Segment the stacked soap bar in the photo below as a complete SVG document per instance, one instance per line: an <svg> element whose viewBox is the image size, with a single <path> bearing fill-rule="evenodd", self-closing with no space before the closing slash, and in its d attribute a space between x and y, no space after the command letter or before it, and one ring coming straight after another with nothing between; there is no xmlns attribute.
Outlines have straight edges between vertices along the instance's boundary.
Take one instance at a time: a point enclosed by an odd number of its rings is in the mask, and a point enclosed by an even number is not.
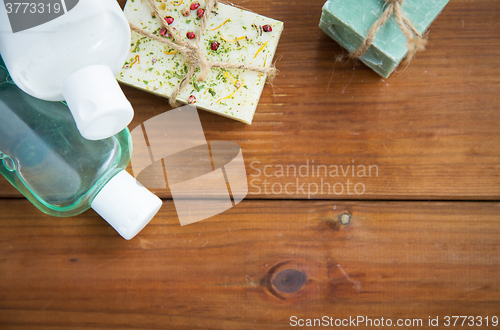
<svg viewBox="0 0 500 330"><path fill-rule="evenodd" d="M206 28L198 44L208 61L215 61L233 63L243 63L260 67L270 67L283 29L282 22L231 6L219 3L210 14ZM229 69L212 67L206 81L198 82L196 73L187 86L182 89L177 100L186 103L191 103L203 109L250 124L252 120L267 78L266 74L243 69ZM116 77L119 81L164 97L169 97L188 72L188 63L184 55L160 42L133 31L129 57L123 68ZM200 17L205 7L205 1L164 0L156 2L161 14L183 39L194 41L194 37L199 29ZM144 0L127 0L124 12L130 23L159 37L170 38L148 2Z"/></svg>
<svg viewBox="0 0 500 330"><path fill-rule="evenodd" d="M323 7L321 20L319 26L325 32L351 53L360 47L373 24L380 18L386 7L387 2L383 0L328 0ZM393 14L377 33L374 41L360 60L379 74L387 78L405 57L408 51L406 38L398 24ZM449 0L406 0L401 4L405 15L422 35L443 9Z"/></svg>

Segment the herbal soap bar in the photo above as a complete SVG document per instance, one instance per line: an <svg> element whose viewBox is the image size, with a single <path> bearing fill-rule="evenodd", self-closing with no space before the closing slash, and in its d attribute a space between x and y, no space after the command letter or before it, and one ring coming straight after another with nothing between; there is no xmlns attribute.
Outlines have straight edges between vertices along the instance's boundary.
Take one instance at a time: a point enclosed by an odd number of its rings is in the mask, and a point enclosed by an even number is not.
<svg viewBox="0 0 500 330"><path fill-rule="evenodd" d="M253 13L228 5L218 3L210 13L205 29L198 44L206 59L213 62L242 63L256 67L270 67L283 29L282 22ZM198 81L199 69L191 80L179 93L177 100L186 103L194 103L197 107L250 124L252 120L267 78L266 74L244 69L211 67L207 78L203 81ZM118 81L164 97L170 97L189 71L189 63L185 55L161 42L132 31L131 47L127 62L117 76ZM185 41L196 38L204 11L206 5L205 1L188 2L184 0L157 1L158 10L168 24ZM124 13L131 24L151 33L155 36L172 40L147 0L128 0L124 9Z"/></svg>
<svg viewBox="0 0 500 330"><path fill-rule="evenodd" d="M360 47L373 24L380 18L388 4L383 0L328 0L323 7L319 27L351 53ZM387 78L395 69L408 53L407 39L397 22L393 14L377 33L372 44L360 60L379 74ZM449 0L404 0L401 6L406 17L422 35L443 9Z"/></svg>

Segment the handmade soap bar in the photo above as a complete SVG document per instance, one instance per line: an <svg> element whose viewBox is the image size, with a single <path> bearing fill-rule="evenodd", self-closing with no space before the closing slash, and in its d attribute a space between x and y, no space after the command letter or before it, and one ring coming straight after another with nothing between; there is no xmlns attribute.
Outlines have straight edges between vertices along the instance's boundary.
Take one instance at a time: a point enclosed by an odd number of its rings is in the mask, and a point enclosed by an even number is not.
<svg viewBox="0 0 500 330"><path fill-rule="evenodd" d="M369 32L371 27L382 15L388 4L385 0L328 0L323 7L321 20L319 26L325 32L351 53L358 49ZM360 60L381 75L387 78L405 57L408 51L407 39L397 22L393 13L386 23L378 31L372 44ZM406 0L401 3L405 16L422 35L443 9L449 0Z"/></svg>
<svg viewBox="0 0 500 330"><path fill-rule="evenodd" d="M198 45L208 61L216 62L241 63L257 67L272 67L272 62L283 27L282 22L259 15L231 6L219 3L214 8L209 15L206 27ZM250 124L252 120L266 80L266 74L244 69L234 69L211 67L206 81L198 81L199 69L189 83L180 92L176 100L186 103L193 103L200 108ZM129 57L123 68L116 77L120 82L169 98L185 77L189 69L189 62L184 54L160 42L133 31ZM206 1L188 2L184 0L156 2L160 13L166 21L183 40L196 41L196 35L199 31L202 16L206 7ZM124 10L126 16L131 24L151 33L155 36L172 40L147 0L128 0Z"/></svg>

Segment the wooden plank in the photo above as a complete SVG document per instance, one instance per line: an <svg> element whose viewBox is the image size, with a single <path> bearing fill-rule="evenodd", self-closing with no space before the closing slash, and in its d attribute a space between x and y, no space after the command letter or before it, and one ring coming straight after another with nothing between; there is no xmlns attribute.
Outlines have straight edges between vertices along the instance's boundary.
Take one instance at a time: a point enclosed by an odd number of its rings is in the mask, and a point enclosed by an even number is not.
<svg viewBox="0 0 500 330"><path fill-rule="evenodd" d="M223 214L189 226L179 226L172 201L167 201L156 218L133 240L125 241L92 211L70 219L60 219L42 215L25 200L0 200L0 315L0 327L12 329L74 328L183 329L269 329L289 327L291 315L303 318L364 316L371 318L397 319L439 317L442 328L445 315L490 316L499 316L500 290L500 203L412 202L245 201ZM339 224L338 219L343 213L352 216L348 225Z"/></svg>
<svg viewBox="0 0 500 330"><path fill-rule="evenodd" d="M366 185L366 192L361 196L330 192L312 196L321 199L498 199L500 195L500 118L499 105L500 76L498 32L500 28L500 1L472 0L452 0L431 27L428 50L418 54L409 67L386 80L381 78L364 66L351 62L335 64L333 59L343 51L317 27L323 0L307 1L236 1L238 5L285 22L285 29L277 53L280 74L272 86L266 86L252 126L246 125L201 111L200 116L208 140L224 140L236 142L242 147L250 182L258 172L252 166L261 170L266 166L299 166L309 163L332 165L376 165L379 169L378 177L350 177L326 178L332 185L336 183L347 184L347 180ZM166 100L128 87L123 89L135 108L136 116L130 128L169 109ZM251 188L249 198L308 198L307 192L270 194L264 192L266 178L261 176ZM20 195L2 179L0 183L0 197L11 197ZM285 185L296 178L272 176L267 183ZM320 177L299 178L306 184L321 184ZM169 190L156 190L161 197L170 197Z"/></svg>

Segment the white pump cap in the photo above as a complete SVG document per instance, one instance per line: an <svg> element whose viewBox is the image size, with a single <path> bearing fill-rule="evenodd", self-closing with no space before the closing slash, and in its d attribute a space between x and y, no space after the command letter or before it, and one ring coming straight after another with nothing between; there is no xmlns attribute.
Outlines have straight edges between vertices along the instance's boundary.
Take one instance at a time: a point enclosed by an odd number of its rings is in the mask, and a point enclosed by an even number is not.
<svg viewBox="0 0 500 330"><path fill-rule="evenodd" d="M90 206L100 215L123 237L128 240L132 238L136 235L146 226L159 210L162 205L162 201L155 195L137 182L135 178L125 171L121 171L108 182L97 195Z"/></svg>
<svg viewBox="0 0 500 330"><path fill-rule="evenodd" d="M80 69L74 72L65 79L63 86L62 93L73 115L78 129L83 137L89 140L98 140L108 138L125 129L132 119L134 114L132 106L123 93L110 68L104 65L92 65Z"/></svg>

